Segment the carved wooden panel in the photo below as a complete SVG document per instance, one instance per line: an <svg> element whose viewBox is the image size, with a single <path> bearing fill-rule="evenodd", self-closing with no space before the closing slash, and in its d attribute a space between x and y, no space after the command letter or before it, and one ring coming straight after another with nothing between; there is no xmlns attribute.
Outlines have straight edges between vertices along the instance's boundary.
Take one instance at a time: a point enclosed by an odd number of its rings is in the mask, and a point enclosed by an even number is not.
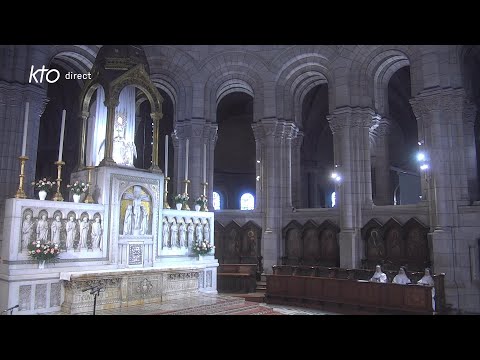
<svg viewBox="0 0 480 360"><path fill-rule="evenodd" d="M339 266L339 251L338 236L339 228L333 223L327 220L320 225L309 219L303 226L295 221L290 222L283 230L283 236L285 249L282 263L290 265L314 265L335 266Z"/></svg>
<svg viewBox="0 0 480 360"><path fill-rule="evenodd" d="M373 269L376 264L381 264L385 270L397 270L401 266L406 266L408 271L420 271L430 264L429 250L427 236L428 232L428 228L421 223L415 218L411 218L408 222L403 225L393 218L392 218L383 225L375 219L370 220L362 229L362 236L365 246L365 257L363 261L364 268Z"/></svg>
<svg viewBox="0 0 480 360"><path fill-rule="evenodd" d="M386 258L393 263L401 262L401 260L405 258L405 248L404 244L402 227L400 223L395 220L396 219L391 218L384 226L384 235L386 251Z"/></svg>
<svg viewBox="0 0 480 360"><path fill-rule="evenodd" d="M385 246L383 241L381 227L383 225L376 220L372 218L365 226L362 230L362 236L365 242L365 251L366 259L370 261L378 262L379 260L384 258L385 254Z"/></svg>
<svg viewBox="0 0 480 360"><path fill-rule="evenodd" d="M216 220L214 222L214 236L215 252L215 256L217 259L221 259L224 251L223 245L224 247L224 237L225 229L221 223Z"/></svg>
<svg viewBox="0 0 480 360"><path fill-rule="evenodd" d="M330 221L326 220L319 227L319 231L320 253L318 264L328 266L339 266L339 249L338 234L340 230L337 226Z"/></svg>
<svg viewBox="0 0 480 360"><path fill-rule="evenodd" d="M252 221L250 221L241 226L233 220L224 227L217 221L215 221L215 228L214 232L215 236L215 242L217 247L216 255L220 262L221 263L242 263L257 264L261 251L261 241L262 231L261 227Z"/></svg>

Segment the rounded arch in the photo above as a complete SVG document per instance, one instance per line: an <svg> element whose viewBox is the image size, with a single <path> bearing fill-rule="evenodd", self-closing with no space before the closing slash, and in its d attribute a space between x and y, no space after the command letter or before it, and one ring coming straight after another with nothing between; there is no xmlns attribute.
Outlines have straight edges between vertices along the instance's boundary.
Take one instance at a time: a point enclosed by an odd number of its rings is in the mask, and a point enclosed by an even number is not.
<svg viewBox="0 0 480 360"><path fill-rule="evenodd" d="M200 77L204 77L205 87L205 117L211 121L216 123L216 107L220 100L225 96L234 92L244 92L254 97L254 122L262 118L263 110L264 79L270 72L263 59L249 52L230 51L226 51L211 56L207 58L199 65Z"/></svg>
<svg viewBox="0 0 480 360"><path fill-rule="evenodd" d="M349 86L351 90L351 105L354 106L370 107L377 108L377 104L384 107L386 96L382 89L387 85L390 78L399 68L410 65L412 82L411 95L413 96L420 92L423 88L423 76L421 62L421 52L418 46L412 45L369 45L356 47L352 62L353 66L349 70Z"/></svg>
<svg viewBox="0 0 480 360"><path fill-rule="evenodd" d="M192 85L191 80L181 68L177 69L175 73L162 68L156 67L152 67L155 72L152 72L150 78L153 83L159 88L163 90L171 99L174 105L175 112L174 113L174 124L179 120L183 120L191 117L192 110L191 105L192 107L191 101L186 100L193 98Z"/></svg>
<svg viewBox="0 0 480 360"><path fill-rule="evenodd" d="M329 85L329 110L333 111L335 104L334 94L332 90L334 87L334 79L330 70L330 58L334 57L334 50L322 47L321 49L315 49L312 53L312 49L303 49L307 52L301 53L302 48L295 48L290 50L280 58L276 59L276 64L279 69L276 76L275 85L277 116L284 119L293 119L297 124L301 124L301 112L303 100L308 92L316 86L326 83ZM279 64L280 59L283 59L283 65Z"/></svg>
<svg viewBox="0 0 480 360"><path fill-rule="evenodd" d="M217 106L223 98L227 95L231 93L237 92L241 92L245 93L249 95L253 98L254 94L252 87L246 82L242 80L238 79L226 80L218 89L216 96L216 102Z"/></svg>

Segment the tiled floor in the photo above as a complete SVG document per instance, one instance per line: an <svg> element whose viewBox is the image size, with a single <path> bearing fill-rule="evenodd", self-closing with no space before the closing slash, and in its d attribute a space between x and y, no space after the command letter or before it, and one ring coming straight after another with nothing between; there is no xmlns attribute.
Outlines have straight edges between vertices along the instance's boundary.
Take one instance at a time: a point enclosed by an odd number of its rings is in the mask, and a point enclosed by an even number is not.
<svg viewBox="0 0 480 360"><path fill-rule="evenodd" d="M223 295L203 294L199 294L190 297L161 303L157 303L140 306L135 306L106 310L97 310L95 315L329 315L334 313L320 310L295 307L291 306L275 305L246 301L242 298ZM93 313L85 313L81 315L90 315Z"/></svg>

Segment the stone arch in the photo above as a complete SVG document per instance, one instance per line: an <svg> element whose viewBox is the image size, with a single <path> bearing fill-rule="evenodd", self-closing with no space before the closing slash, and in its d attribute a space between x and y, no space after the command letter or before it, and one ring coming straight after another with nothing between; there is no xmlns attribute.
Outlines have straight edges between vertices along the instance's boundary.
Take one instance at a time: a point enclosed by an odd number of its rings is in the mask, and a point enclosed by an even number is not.
<svg viewBox="0 0 480 360"><path fill-rule="evenodd" d="M269 70L265 62L254 54L236 51L227 51L213 55L204 60L199 66L201 73L201 77L206 75L205 84L205 118L212 122L216 122L216 107L221 98L230 93L237 91L248 93L254 98L254 123L262 118L263 112L264 77L268 76Z"/></svg>
<svg viewBox="0 0 480 360"><path fill-rule="evenodd" d="M389 45L373 46L358 46L349 73L349 85L351 89L351 104L355 106L370 107L377 108L377 106L383 107L385 102L385 96L382 92L382 86L387 85L389 80L395 71L402 67L410 65L410 69L412 81L411 91L412 97L423 89L423 73L421 61L421 53L417 45L399 45L393 46Z"/></svg>
<svg viewBox="0 0 480 360"><path fill-rule="evenodd" d="M173 103L174 107L174 127L177 121L181 121L187 118L191 117L192 110L191 107L191 102L186 100L193 98L192 86L191 82L184 72L176 73L171 72L164 69L158 69L156 72L151 74L150 78L153 83L160 88L169 96Z"/></svg>
<svg viewBox="0 0 480 360"><path fill-rule="evenodd" d="M293 119L297 124L301 122L301 110L304 97L312 88L323 83L327 83L329 87L329 107L331 112L335 107L334 90L334 78L332 72L330 71L331 61L335 56L336 50L331 47L325 47L295 47L288 50L276 58L273 62L274 67L277 69L275 79L275 86L277 117L284 119Z"/></svg>

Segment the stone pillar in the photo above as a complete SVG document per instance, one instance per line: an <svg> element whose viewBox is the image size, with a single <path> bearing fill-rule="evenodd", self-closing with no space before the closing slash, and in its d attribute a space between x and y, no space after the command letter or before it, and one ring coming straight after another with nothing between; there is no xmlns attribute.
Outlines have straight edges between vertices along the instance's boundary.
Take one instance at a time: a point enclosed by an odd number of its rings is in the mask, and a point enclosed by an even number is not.
<svg viewBox="0 0 480 360"><path fill-rule="evenodd" d="M353 223L353 204L352 173L352 166L350 136L351 113L344 110L336 110L332 115L326 116L333 134L335 164L339 166L336 168L342 179L340 183L337 183L335 191L337 205L340 209L340 226L341 230L339 235L340 257L340 267L354 268L356 264L357 245Z"/></svg>
<svg viewBox="0 0 480 360"><path fill-rule="evenodd" d="M171 181L174 192L172 193L172 197L180 193L184 192L185 168L185 161L186 139L190 134L190 127L187 126L185 122L177 122L172 136L172 139L175 150L174 155L175 155L174 166L174 173Z"/></svg>
<svg viewBox="0 0 480 360"><path fill-rule="evenodd" d="M104 104L107 108L106 133L105 140L105 144L104 157L99 165L102 166L115 166L116 164L113 158L113 144L114 132L115 114L116 108L120 102L117 100L105 100Z"/></svg>
<svg viewBox="0 0 480 360"><path fill-rule="evenodd" d="M374 135L376 139L375 154L375 167L376 181L375 185L376 189L375 205L389 205L393 204L393 189L391 188L390 173L389 144L390 125L387 118L382 118L382 120L374 131Z"/></svg>
<svg viewBox="0 0 480 360"><path fill-rule="evenodd" d="M263 127L258 123L254 123L251 125L254 134L256 146L256 193L255 210L262 211L265 200L265 195L263 191L264 186L265 182L264 177L264 155L263 151L265 144L265 135Z"/></svg>
<svg viewBox="0 0 480 360"><path fill-rule="evenodd" d="M207 174L206 179L208 183L207 189L208 207L210 211L213 211L213 202L214 180L214 158L216 142L218 137L217 130L218 132L218 125L214 124L210 124L209 127L205 126L204 131L204 143L207 144Z"/></svg>
<svg viewBox="0 0 480 360"><path fill-rule="evenodd" d="M371 163L370 144L370 133L371 129L377 127L380 117L374 114L373 111L366 110L362 112L361 131L361 150L363 166L362 166L360 171L364 174L363 204L370 208L373 204L372 191L372 184L371 171L372 167Z"/></svg>
<svg viewBox="0 0 480 360"><path fill-rule="evenodd" d="M204 135L205 119L192 119L190 122L189 159L189 179L191 182L189 186L190 203L193 203L198 196L203 193L203 189L201 185L203 181L203 161Z"/></svg>
<svg viewBox="0 0 480 360"><path fill-rule="evenodd" d="M170 179L169 185L171 189L169 193L169 198L168 200L170 204L174 196L179 193L180 188L179 186L180 172L180 168L179 159L181 158L179 154L180 152L180 141L177 129L174 129L171 135L171 138L174 149L174 156L173 161L174 163L173 174L169 174Z"/></svg>
<svg viewBox="0 0 480 360"><path fill-rule="evenodd" d="M29 118L27 134L27 138L26 155L29 159L25 165L24 189L28 198L33 198L33 189L30 183L35 180L36 165L40 118L44 111L47 103L46 92L44 89L34 86L0 81L0 124L3 124L0 128L0 215L0 242L3 238L3 226L5 199L14 197L19 185L20 163L17 157L21 156L24 125L25 102L29 101Z"/></svg>
<svg viewBox="0 0 480 360"><path fill-rule="evenodd" d="M293 205L293 200L292 196L293 190L292 181L293 165L292 160L293 156L292 143L298 132L298 129L295 124L291 123L287 123L285 130L286 131L284 151L285 176L284 177L284 186L285 192L284 205L288 212Z"/></svg>
<svg viewBox="0 0 480 360"><path fill-rule="evenodd" d="M298 130L292 135L291 146L291 163L292 168L291 170L292 174L291 178L292 194L292 205L296 208L300 208L302 203L302 188L301 165L301 146L303 141L304 135L303 131Z"/></svg>
<svg viewBox="0 0 480 360"><path fill-rule="evenodd" d="M475 105L472 101L466 100L463 113L463 125L464 133L465 155L467 176L469 199L471 203L480 199L478 195L479 191L477 169L477 157L474 126L477 115L477 110Z"/></svg>
<svg viewBox="0 0 480 360"><path fill-rule="evenodd" d="M343 180L336 184L337 203L340 210L340 266L352 268L359 267L362 251L361 235L360 231L362 224L362 207L371 204L371 191L366 190L371 184L371 171L369 147L369 130L375 115L370 108L353 108L345 107L334 111L332 115L327 116L333 135L334 145L334 154L336 169Z"/></svg>
<svg viewBox="0 0 480 360"><path fill-rule="evenodd" d="M447 303L451 303L454 307L458 306L459 291L466 286L465 275L469 273L469 263L463 259L468 259L470 236L461 235L458 207L467 204L468 187L466 165L464 149L466 145L463 141L464 132L463 121L465 97L462 89L444 89L436 88L424 91L410 101L424 136L424 148L429 160L429 169L426 173L427 184L429 192L428 202L430 215L430 224L429 245L435 273L446 272L445 283Z"/></svg>
<svg viewBox="0 0 480 360"><path fill-rule="evenodd" d="M150 169L153 172L160 172L161 174L161 169L159 168L159 164L158 155L159 151L158 147L159 141L159 121L162 119L163 115L162 113L151 113L150 115L152 119L153 123L153 136L152 143L153 141L152 152L152 163Z"/></svg>
<svg viewBox="0 0 480 360"><path fill-rule="evenodd" d="M273 265L277 264L281 253L281 227L282 213L281 190L281 169L282 165L281 150L281 146L284 135L284 126L274 118L266 118L252 125L256 139L263 138L262 142L263 148L261 161L263 170L263 177L261 180L264 192L262 208L265 215L262 228L264 232L262 239L262 253L265 273L271 273Z"/></svg>

